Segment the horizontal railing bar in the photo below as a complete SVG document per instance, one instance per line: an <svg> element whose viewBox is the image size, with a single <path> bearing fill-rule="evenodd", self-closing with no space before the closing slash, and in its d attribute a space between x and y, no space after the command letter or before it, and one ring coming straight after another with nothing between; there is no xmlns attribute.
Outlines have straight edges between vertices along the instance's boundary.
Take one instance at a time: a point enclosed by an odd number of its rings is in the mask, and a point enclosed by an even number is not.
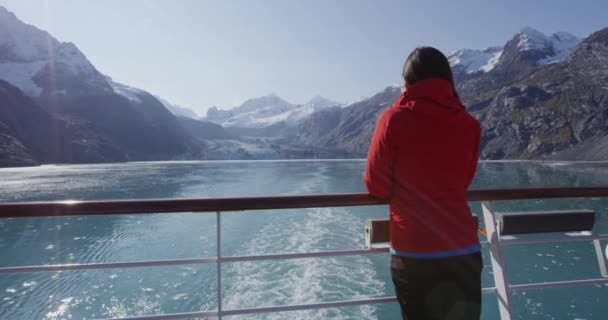
<svg viewBox="0 0 608 320"><path fill-rule="evenodd" d="M558 187L538 188L534 187L524 188L483 189L479 189L469 190L467 193L467 199L474 202L483 201L521 200L530 199L557 198L581 198L604 197L608 197L608 186L595 186L593 187Z"/></svg>
<svg viewBox="0 0 608 320"><path fill-rule="evenodd" d="M145 261L123 262L101 263L66 264L30 266L4 267L0 268L0 274L34 273L39 272L54 272L67 271L90 270L104 269L125 268L148 267L173 266L185 265L202 264L216 263L218 259L214 256L209 258L178 259L170 260L155 260Z"/></svg>
<svg viewBox="0 0 608 320"><path fill-rule="evenodd" d="M74 216L124 214L168 213L187 212L207 212L230 211L307 208L316 207L338 207L379 205L388 204L386 200L377 199L367 194L359 193L357 194L336 194L260 197L228 198L178 199L109 200L95 201L68 201L0 203L0 218L39 217ZM514 200L522 199L555 198L604 197L608 197L608 185L599 187L529 188L493 189L468 190L467 197L469 201Z"/></svg>
<svg viewBox="0 0 608 320"><path fill-rule="evenodd" d="M0 274L8 274L67 271L110 269L117 268L155 267L218 263L227 263L257 261L272 260L279 260L307 258L335 257L367 254L384 253L390 251L388 246L374 247L367 249L361 249L326 251L298 253L290 253L244 256L226 256L219 258L214 257L185 259L159 260L124 262L100 263L68 264L33 266L0 267ZM583 241L604 240L608 240L608 235L602 235L598 236L578 236L542 239L501 239L501 245L517 245L543 243L553 243ZM481 245L487 245L487 242L483 241Z"/></svg>
<svg viewBox="0 0 608 320"><path fill-rule="evenodd" d="M226 256L219 258L214 257L204 258L161 260L126 262L78 264L67 264L32 266L4 267L0 268L0 274L34 273L37 272L53 272L102 269L124 268L147 267L172 266L217 263L226 263L271 260L280 260L304 258L313 258L358 255L389 252L389 247L381 247L383 248L362 249L327 251L299 253L271 254L267 255L237 256Z"/></svg>
<svg viewBox="0 0 608 320"><path fill-rule="evenodd" d="M530 239L512 239L501 237L500 243L502 246L509 245L538 244L555 243L577 242L582 241L591 241L595 240L608 241L608 234L602 235L585 235L567 236L546 238Z"/></svg>
<svg viewBox="0 0 608 320"><path fill-rule="evenodd" d="M519 291L528 290L538 289L553 288L558 288L573 287L586 286L598 284L608 284L608 278L598 278L596 279L573 280L565 281L548 282L540 283L534 283L520 284L510 285L511 290Z"/></svg>
<svg viewBox="0 0 608 320"><path fill-rule="evenodd" d="M221 313L225 316L241 315L250 314L254 314L275 312L298 311L316 309L335 308L340 307L364 305L385 303L394 302L396 301L396 297L392 296L393 297L385 297L346 301L328 302L308 304L291 305L267 307L249 308L226 310Z"/></svg>
<svg viewBox="0 0 608 320"><path fill-rule="evenodd" d="M288 196L231 198L187 199L167 199L80 201L34 202L12 203L0 203L0 218L38 217L71 216L105 215L116 214L138 214L161 213L234 211L274 209L286 209L320 207L337 207L378 205L387 204L382 200L376 199L366 194L331 194L329 195L310 195Z"/></svg>
<svg viewBox="0 0 608 320"><path fill-rule="evenodd" d="M359 249L347 250L325 251L301 253L270 254L266 255L238 256L225 256L220 259L222 263L245 262L251 261L272 260L297 259L302 258L310 258L331 257L346 256L368 254L389 252L390 248L386 247L381 248Z"/></svg>

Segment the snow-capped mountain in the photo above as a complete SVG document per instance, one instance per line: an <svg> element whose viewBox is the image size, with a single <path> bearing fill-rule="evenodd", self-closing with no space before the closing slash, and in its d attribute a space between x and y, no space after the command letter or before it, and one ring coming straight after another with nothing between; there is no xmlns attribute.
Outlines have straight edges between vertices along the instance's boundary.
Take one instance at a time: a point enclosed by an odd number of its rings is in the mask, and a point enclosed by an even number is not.
<svg viewBox="0 0 608 320"><path fill-rule="evenodd" d="M263 128L283 123L292 126L296 125L313 113L328 107L335 106L340 104L319 96L315 97L308 102L301 105L293 104L273 94L248 100L239 106L229 110L221 110L216 107L208 108L206 120L219 124L225 127L252 128Z"/></svg>
<svg viewBox="0 0 608 320"><path fill-rule="evenodd" d="M526 56L531 63L537 65L542 65L561 61L567 57L574 47L580 43L582 39L566 32L558 32L551 35L546 35L539 31L529 27L525 27L519 32L504 46L500 46L490 47L482 50L468 49L462 49L451 53L448 57L449 61L455 72L462 71L468 74L479 72L488 72L494 69L501 63L506 63L511 60L514 55L519 57Z"/></svg>
<svg viewBox="0 0 608 320"><path fill-rule="evenodd" d="M12 13L0 6L0 78L16 86L31 97L38 97L44 93L51 94L64 94L68 91L75 93L82 93L91 90L111 90L105 79L76 47L74 44L60 42L45 31L24 23ZM49 81L51 72L53 81ZM72 81L77 77L79 81Z"/></svg>
<svg viewBox="0 0 608 320"><path fill-rule="evenodd" d="M169 159L200 156L201 145L180 126L177 120L158 99L145 91L115 82L101 73L73 43L59 41L47 32L21 21L12 13L0 5L0 80L6 81L7 87L16 90L10 97L28 96L24 103L37 106L46 112L62 133L39 131L56 140L49 144L62 150L49 150L28 142L25 135L12 137L22 144L38 163L106 162L111 161ZM5 115L0 117L0 127L10 122L16 133L38 130L30 127L24 112L14 118ZM64 153L52 157L47 154L60 152Z"/></svg>

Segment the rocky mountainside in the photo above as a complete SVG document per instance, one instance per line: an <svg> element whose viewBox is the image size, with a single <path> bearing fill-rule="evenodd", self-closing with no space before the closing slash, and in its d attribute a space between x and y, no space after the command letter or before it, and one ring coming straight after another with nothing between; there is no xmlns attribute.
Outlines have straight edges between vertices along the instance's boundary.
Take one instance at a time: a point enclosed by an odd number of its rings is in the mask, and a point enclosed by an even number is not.
<svg viewBox="0 0 608 320"><path fill-rule="evenodd" d="M35 165L43 163L65 163L106 162L127 161L127 156L104 135L91 129L91 125L88 121L66 117L57 117L40 107L20 90L7 82L0 80L0 167L9 166Z"/></svg>
<svg viewBox="0 0 608 320"><path fill-rule="evenodd" d="M365 155L375 126L375 122L381 111L390 106L401 93L400 88L392 86L386 89L370 98L357 102L345 108L331 108L317 112L301 123L297 134L292 143L300 147L308 146L328 150L332 150L341 155L345 154L349 157L360 157Z"/></svg>
<svg viewBox="0 0 608 320"><path fill-rule="evenodd" d="M540 69L525 79L519 81L497 91L488 108L479 111L477 115L484 125L485 130L482 156L489 158L546 158L568 160L607 160L608 156L606 152L608 124L608 49L608 27L589 36L575 48L567 59L560 63L552 64Z"/></svg>
<svg viewBox="0 0 608 320"><path fill-rule="evenodd" d="M479 50L460 50L449 56L457 83L457 88L468 110L482 123L481 157L485 159L536 159L545 158L571 160L608 160L607 148L606 127L608 112L608 72L607 29L599 31L582 40L567 33L562 32L547 36L530 28L525 28L503 46ZM302 123L294 141L295 145L331 149L337 152L349 152L361 157L365 157L376 120L380 112L391 105L400 94L397 87L389 87L382 92L372 97L341 109L328 110L324 113L315 114Z"/></svg>

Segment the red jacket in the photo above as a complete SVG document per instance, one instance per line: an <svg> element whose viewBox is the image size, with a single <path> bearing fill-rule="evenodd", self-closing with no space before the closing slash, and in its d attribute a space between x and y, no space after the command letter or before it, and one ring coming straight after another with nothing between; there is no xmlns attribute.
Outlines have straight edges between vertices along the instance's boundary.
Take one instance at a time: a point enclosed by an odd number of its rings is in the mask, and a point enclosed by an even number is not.
<svg viewBox="0 0 608 320"><path fill-rule="evenodd" d="M382 113L378 120L369 151L365 179L368 191L373 197L390 198L390 243L393 254L424 258L429 258L463 254L479 251L479 243L466 196L466 192L473 179L477 165L480 136L480 125L466 110L454 93L450 83L444 79L434 78L420 81L409 87L393 106Z"/></svg>

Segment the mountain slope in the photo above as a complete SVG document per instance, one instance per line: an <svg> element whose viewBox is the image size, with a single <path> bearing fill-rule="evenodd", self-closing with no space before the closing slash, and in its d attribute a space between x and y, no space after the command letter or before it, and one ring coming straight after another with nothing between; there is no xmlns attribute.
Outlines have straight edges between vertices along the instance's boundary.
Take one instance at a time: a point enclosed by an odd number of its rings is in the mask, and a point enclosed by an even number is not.
<svg viewBox="0 0 608 320"><path fill-rule="evenodd" d="M17 88L4 81L0 80L0 146L0 166L34 165L42 163L59 163L106 162L125 161L127 156L123 153L104 136L90 129L88 124L80 120L56 118L38 105Z"/></svg>
<svg viewBox="0 0 608 320"><path fill-rule="evenodd" d="M168 110L176 116L180 117L180 116L194 119L198 118L198 115L192 110L188 108L184 107L171 103L164 99L157 96L154 97L159 100Z"/></svg>
<svg viewBox="0 0 608 320"><path fill-rule="evenodd" d="M380 113L394 102L401 92L400 87L392 86L371 97L360 101L343 108L332 108L315 113L302 123L296 136L292 143L297 146L307 146L317 149L333 150L337 154L349 157L366 155L370 139L376 124L376 120Z"/></svg>
<svg viewBox="0 0 608 320"><path fill-rule="evenodd" d="M201 145L182 128L173 114L156 98L147 92L117 83L100 73L77 48L74 44L59 42L46 32L21 22L16 16L0 6L0 78L17 87L41 106L55 119L60 119L69 124L75 124L79 126L78 132L88 132L87 135L101 137L111 145L119 149L123 157L115 157L112 152L106 156L102 148L99 155L85 158L68 156L57 158L53 161L69 162L74 161L113 161L117 159L130 160L160 160L180 158L195 158L201 155ZM93 141L85 139L80 141L82 148ZM47 161L43 156L42 163Z"/></svg>

